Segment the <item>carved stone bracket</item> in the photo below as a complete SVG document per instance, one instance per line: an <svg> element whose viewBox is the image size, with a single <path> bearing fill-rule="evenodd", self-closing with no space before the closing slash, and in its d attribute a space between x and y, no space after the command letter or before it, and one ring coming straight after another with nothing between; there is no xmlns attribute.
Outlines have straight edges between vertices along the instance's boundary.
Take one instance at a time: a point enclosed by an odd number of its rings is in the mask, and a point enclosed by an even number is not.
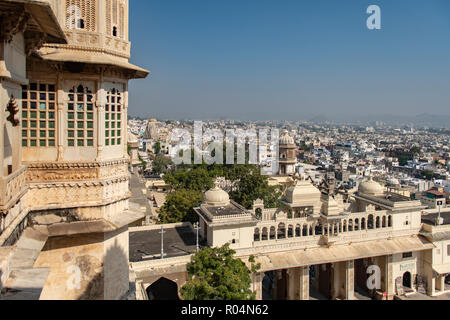
<svg viewBox="0 0 450 320"><path fill-rule="evenodd" d="M0 22L2 23L2 27L0 30L0 41L4 41L8 42L8 43L12 41L14 35L21 32L25 32L27 24L31 16L25 11L20 12L14 11L6 11L1 13L0 18Z"/></svg>
<svg viewBox="0 0 450 320"><path fill-rule="evenodd" d="M19 107L17 104L15 99L13 95L11 95L11 97L9 101L5 111L8 112L9 112L9 116L7 117L7 121L12 122L10 123L14 126L12 127L17 127L20 123L19 119L18 118L19 111Z"/></svg>

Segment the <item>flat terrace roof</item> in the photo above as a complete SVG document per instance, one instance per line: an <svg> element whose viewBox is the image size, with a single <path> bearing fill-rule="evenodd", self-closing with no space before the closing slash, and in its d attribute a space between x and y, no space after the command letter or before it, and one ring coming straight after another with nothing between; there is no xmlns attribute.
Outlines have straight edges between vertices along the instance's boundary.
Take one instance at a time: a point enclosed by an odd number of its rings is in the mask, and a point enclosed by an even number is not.
<svg viewBox="0 0 450 320"><path fill-rule="evenodd" d="M437 213L434 213L430 214L422 215L422 222L425 223L432 225L436 225L435 224L439 214ZM449 225L450 223L450 211L446 211L448 212L441 212L441 218L445 219L444 220L444 225Z"/></svg>
<svg viewBox="0 0 450 320"><path fill-rule="evenodd" d="M129 236L129 258L130 262L139 262L149 260L161 259L161 229L160 229L136 231L130 231ZM179 227L164 228L164 248L165 258L169 258L183 256L192 254L196 252L196 235L190 226L177 226Z"/></svg>
<svg viewBox="0 0 450 320"><path fill-rule="evenodd" d="M405 196L394 193L388 193L388 194L384 196L381 196L378 198L388 200L392 202L402 202L411 201L411 199Z"/></svg>
<svg viewBox="0 0 450 320"><path fill-rule="evenodd" d="M236 215L245 214L245 210L239 208L231 204L230 205L222 207L206 206L205 207L214 217L218 217Z"/></svg>

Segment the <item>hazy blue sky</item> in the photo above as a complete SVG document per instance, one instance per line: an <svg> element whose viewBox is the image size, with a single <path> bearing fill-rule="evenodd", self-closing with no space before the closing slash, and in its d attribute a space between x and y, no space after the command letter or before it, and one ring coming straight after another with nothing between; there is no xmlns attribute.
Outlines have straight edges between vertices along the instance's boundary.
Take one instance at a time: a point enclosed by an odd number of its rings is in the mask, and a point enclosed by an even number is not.
<svg viewBox="0 0 450 320"><path fill-rule="evenodd" d="M450 115L450 0L243 0L130 0L130 36L132 43L132 62L150 70L152 74L145 80L134 80L130 87L130 114L163 118L179 118L288 119L299 120L312 115L330 114L369 115L379 113L401 114L405 112L411 115L426 113ZM382 30L368 31L366 8L372 4L380 5L382 12Z"/></svg>

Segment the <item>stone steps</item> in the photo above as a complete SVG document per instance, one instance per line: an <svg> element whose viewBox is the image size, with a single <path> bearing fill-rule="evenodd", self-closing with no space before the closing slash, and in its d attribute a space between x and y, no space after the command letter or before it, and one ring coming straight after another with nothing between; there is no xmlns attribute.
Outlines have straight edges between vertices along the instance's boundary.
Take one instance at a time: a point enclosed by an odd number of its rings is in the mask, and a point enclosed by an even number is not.
<svg viewBox="0 0 450 320"><path fill-rule="evenodd" d="M47 240L48 235L45 227L35 227L33 228L27 228L23 233L14 247L10 247L9 260L4 259L3 264L3 268L8 271L9 275L3 286L0 300L39 300L40 295L49 273L49 268L33 268L34 264L37 259ZM0 264L3 262L0 259Z"/></svg>

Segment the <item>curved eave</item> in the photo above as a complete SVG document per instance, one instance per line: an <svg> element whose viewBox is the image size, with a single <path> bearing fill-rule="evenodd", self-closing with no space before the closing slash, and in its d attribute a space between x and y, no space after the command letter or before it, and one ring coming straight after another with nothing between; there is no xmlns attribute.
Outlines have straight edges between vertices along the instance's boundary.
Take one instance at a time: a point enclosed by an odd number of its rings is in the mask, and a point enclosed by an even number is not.
<svg viewBox="0 0 450 320"><path fill-rule="evenodd" d="M123 61L115 58L108 55L102 54L77 54L67 51L55 48L44 48L39 51L40 58L47 61L58 62L68 62L101 65L113 66L121 68L130 71L132 74L131 78L137 79L141 78L145 78L149 75L150 71L147 70L132 64L127 61Z"/></svg>

